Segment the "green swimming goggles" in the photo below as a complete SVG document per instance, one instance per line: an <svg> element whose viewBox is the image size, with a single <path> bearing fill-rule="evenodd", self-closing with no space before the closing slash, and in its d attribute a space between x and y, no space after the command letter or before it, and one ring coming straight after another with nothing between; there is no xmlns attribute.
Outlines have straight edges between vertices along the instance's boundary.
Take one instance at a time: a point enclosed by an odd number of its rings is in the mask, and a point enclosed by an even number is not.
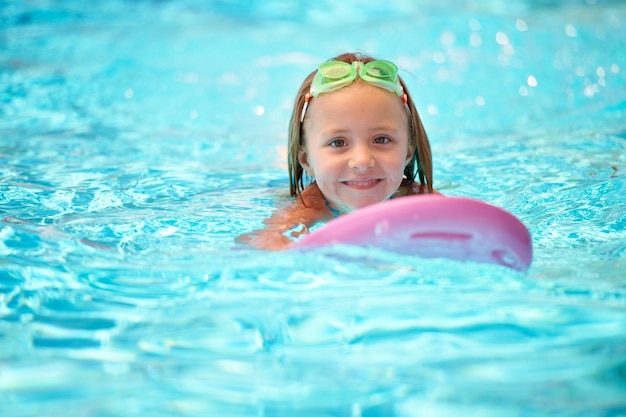
<svg viewBox="0 0 626 417"><path fill-rule="evenodd" d="M351 64L346 62L333 60L322 63L319 67L313 79L310 90L305 97L305 101L301 115L300 122L303 122L310 99L316 97L320 94L337 90L350 85L359 76L364 81L377 87L385 89L394 93L403 99L406 107L408 99L399 80L398 73L398 68L394 63L384 60L377 60L366 63L356 61Z"/></svg>

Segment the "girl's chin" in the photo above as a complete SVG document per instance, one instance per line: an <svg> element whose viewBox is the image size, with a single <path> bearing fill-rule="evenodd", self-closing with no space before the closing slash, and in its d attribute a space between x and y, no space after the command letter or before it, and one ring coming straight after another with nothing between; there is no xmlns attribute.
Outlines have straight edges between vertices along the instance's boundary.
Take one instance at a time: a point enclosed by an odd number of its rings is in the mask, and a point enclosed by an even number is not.
<svg viewBox="0 0 626 417"><path fill-rule="evenodd" d="M340 205L341 209L340 211L344 212L348 212L352 211L369 206L373 204L376 204L385 200L386 199L367 199L369 200L359 201L350 201Z"/></svg>
<svg viewBox="0 0 626 417"><path fill-rule="evenodd" d="M355 192L341 193L333 193L334 195L328 200L332 202L332 206L334 207L343 213L349 212L375 204L379 203L388 199L393 192L388 190L368 190Z"/></svg>

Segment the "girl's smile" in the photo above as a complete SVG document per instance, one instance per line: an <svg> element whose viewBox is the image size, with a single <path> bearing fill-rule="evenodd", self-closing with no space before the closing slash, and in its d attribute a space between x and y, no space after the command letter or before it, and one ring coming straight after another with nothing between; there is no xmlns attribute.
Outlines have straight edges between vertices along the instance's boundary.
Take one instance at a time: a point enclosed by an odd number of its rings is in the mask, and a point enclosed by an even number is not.
<svg viewBox="0 0 626 417"><path fill-rule="evenodd" d="M311 101L304 123L304 144L298 156L300 163L310 176L314 178L323 195L333 208L346 212L388 199L401 185L404 169L411 159L412 151L409 145L408 117L402 99L390 92L357 80L347 87L320 95Z"/></svg>

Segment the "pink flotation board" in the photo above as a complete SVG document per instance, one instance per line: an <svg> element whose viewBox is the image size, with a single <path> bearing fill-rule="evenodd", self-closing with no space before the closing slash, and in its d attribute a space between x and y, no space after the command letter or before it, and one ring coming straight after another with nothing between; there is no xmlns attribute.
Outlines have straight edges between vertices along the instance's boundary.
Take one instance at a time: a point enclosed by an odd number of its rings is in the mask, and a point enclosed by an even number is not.
<svg viewBox="0 0 626 417"><path fill-rule="evenodd" d="M459 197L446 197L439 195L414 195L395 199L372 205L338 217L295 243L294 248L307 248L338 244L378 247L389 251L429 258L440 257L463 261L471 261L503 265L519 271L526 271L532 262L532 243L529 231L517 217L502 209L477 200Z"/></svg>

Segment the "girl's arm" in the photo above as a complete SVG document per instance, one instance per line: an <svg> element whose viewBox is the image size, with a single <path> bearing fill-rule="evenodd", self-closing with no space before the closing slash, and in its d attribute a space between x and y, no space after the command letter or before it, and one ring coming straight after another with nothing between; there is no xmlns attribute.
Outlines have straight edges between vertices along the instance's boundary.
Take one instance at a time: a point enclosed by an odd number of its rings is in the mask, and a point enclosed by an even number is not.
<svg viewBox="0 0 626 417"><path fill-rule="evenodd" d="M297 197L287 206L276 211L272 216L265 220L263 229L240 235L236 240L237 242L251 245L260 249L271 250L281 250L288 249L294 238L307 233L310 226L317 222L332 219L333 215L328 207L324 198L316 183L312 183ZM399 190L399 196L428 193L426 186L416 183L412 183ZM436 190L434 194L440 194Z"/></svg>
<svg viewBox="0 0 626 417"><path fill-rule="evenodd" d="M280 250L287 249L292 243L291 237L297 237L308 232L308 228L316 222L330 218L332 214L326 205L323 197L317 185L313 183L302 192L300 196L295 198L288 206L278 210L270 217L266 219L264 228L240 236L235 240L239 243L243 243L251 245L260 249L271 250Z"/></svg>

